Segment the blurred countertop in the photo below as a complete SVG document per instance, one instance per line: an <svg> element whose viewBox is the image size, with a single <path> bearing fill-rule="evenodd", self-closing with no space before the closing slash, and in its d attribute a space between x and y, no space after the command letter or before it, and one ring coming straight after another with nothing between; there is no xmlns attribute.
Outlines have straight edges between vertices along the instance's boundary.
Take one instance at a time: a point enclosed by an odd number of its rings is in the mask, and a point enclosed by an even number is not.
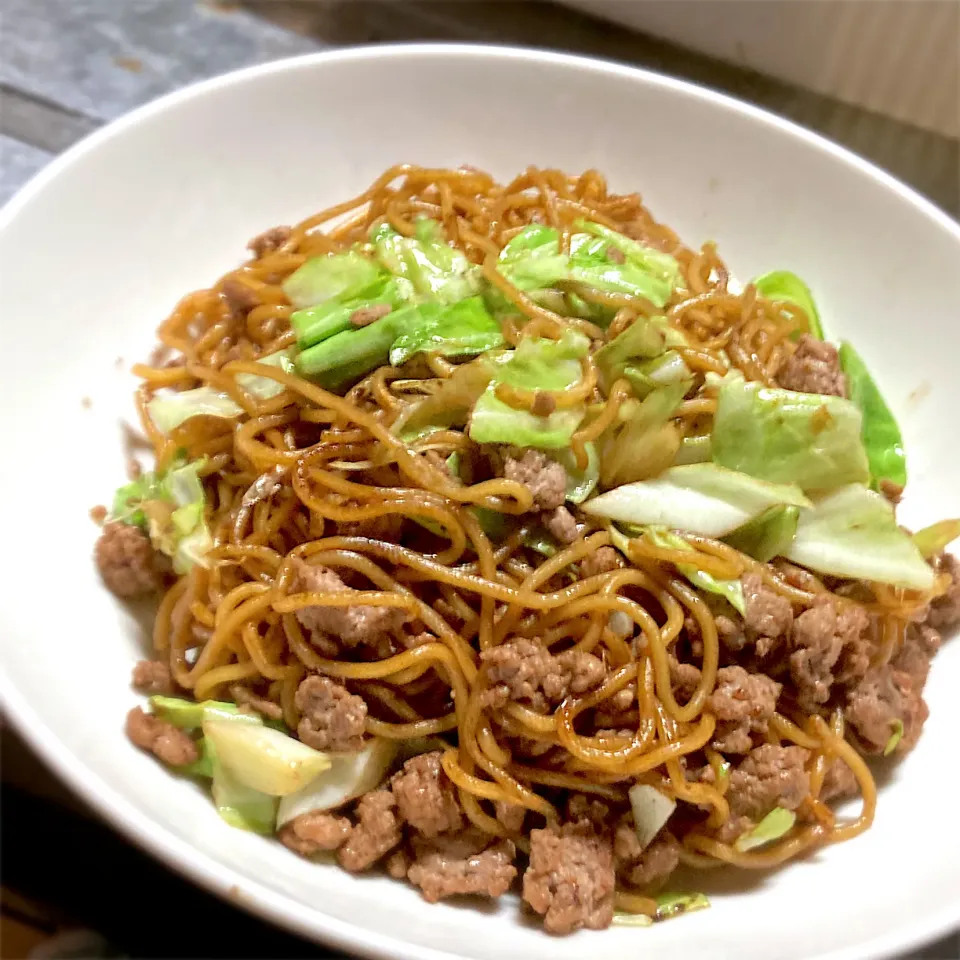
<svg viewBox="0 0 960 960"><path fill-rule="evenodd" d="M956 218L960 213L960 144L957 140L838 102L547 3L467 0L384 2L357 0L203 0L3 0L0 24L0 204L52 159L91 131L151 99L199 79L269 60L346 45L427 40L507 43L573 51L619 60L704 84L784 115L853 149L910 184ZM333 957L330 953L242 915L170 873L101 824L44 767L8 726L2 726L2 914L0 957L109 956ZM157 902L164 904L164 916L204 916L202 927L217 934L184 939L174 924L157 924L151 915ZM959 934L932 945L908 960L957 960L960 956ZM54 871L34 847L40 836L45 844L69 846L70 853ZM97 884L89 883L92 860L98 861Z"/></svg>

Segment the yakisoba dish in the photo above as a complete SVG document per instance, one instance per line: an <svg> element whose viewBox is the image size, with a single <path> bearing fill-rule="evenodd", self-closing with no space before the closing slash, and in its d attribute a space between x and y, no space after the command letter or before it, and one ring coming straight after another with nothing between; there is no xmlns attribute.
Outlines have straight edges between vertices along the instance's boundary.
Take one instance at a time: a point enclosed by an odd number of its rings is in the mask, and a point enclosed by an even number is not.
<svg viewBox="0 0 960 960"><path fill-rule="evenodd" d="M945 547L960 531L955 519L912 533L898 526L895 510L908 476L898 425L853 346L829 344L806 284L785 270L736 284L711 243L695 252L647 211L637 194L612 195L602 175L530 168L505 186L479 170L396 166L355 199L250 241L251 259L207 289L186 295L159 328L156 354L138 368L137 410L157 464L116 491L94 553L105 582L120 597L159 593L152 659L136 664L133 684L151 698L127 716L129 738L178 772L209 784L219 814L232 825L274 836L302 857L334 858L348 871L383 870L418 887L426 899L518 892L551 933L659 920L707 904L688 878L716 865L766 869L868 830L878 801L870 758L901 756L915 746L928 712L921 693L942 633L960 620L960 569Z"/></svg>

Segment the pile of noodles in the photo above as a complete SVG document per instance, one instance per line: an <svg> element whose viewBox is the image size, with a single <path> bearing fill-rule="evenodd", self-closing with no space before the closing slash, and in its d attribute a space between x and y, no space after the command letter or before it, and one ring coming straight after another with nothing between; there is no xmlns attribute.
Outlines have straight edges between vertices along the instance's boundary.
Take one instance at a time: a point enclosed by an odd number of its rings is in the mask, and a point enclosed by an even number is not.
<svg viewBox="0 0 960 960"><path fill-rule="evenodd" d="M207 566L196 565L167 591L156 619L154 643L178 683L198 698L229 697L232 686L254 686L281 706L286 723L295 730L299 718L293 697L300 680L312 670L346 680L369 704L368 734L401 739L447 735L443 764L472 823L489 834L508 835L488 802L510 801L553 821L557 787L622 802L638 780L710 812L679 828L683 863L768 868L818 845L851 838L871 825L876 799L874 782L861 757L845 740L842 715L776 714L768 737L810 749L814 757L811 794L800 809L797 829L758 851L741 852L715 838L728 815L723 758L709 747L716 721L704 708L717 676L720 644L712 611L672 566L678 554L644 544L626 568L578 580L570 567L611 541L600 526L547 560L522 546L532 494L506 478L462 486L442 469L442 458L470 446L463 429L448 429L405 444L390 429L407 405L433 393L456 367L438 356L400 370L383 365L342 397L254 360L295 343L281 281L308 259L364 241L372 224L386 220L403 235L413 235L415 217L440 221L446 235L518 309L503 331L510 344L529 336L558 337L567 324L602 342L623 330L638 314L661 313L642 300L582 290L571 291L619 309L610 330L555 314L535 304L494 269L499 250L518 230L535 221L557 227L566 246L577 219L588 218L674 255L685 280L664 312L694 345L680 351L694 372L723 374L732 362L749 379L770 382L793 348L789 335L807 324L801 310L728 289L728 272L711 244L696 253L650 216L637 195L612 195L596 170L574 178L556 170L530 169L504 187L483 172L396 166L355 198L302 221L279 247L182 300L157 333L162 346L152 366L139 366L138 411L162 469L180 449L206 460L208 520L216 542ZM478 653L516 635L542 638L548 647L592 652L605 660L608 675L599 688L542 715L516 702L493 714L483 703L488 683ZM341 606L357 604L401 608L432 639L406 651L371 660L326 659L304 634L294 612L310 605ZM760 564L714 540L687 537L696 552L681 560L723 579L753 571L798 610L827 588L816 577L786 565ZM248 414L239 424L198 416L164 437L151 423L146 404L156 390L204 384L229 393ZM859 783L863 809L853 822L840 823L817 797L827 766L837 757L847 764ZM578 718L635 683L640 717L636 731L600 738ZM693 620L702 643L700 686L681 703L671 690L668 656L685 630ZM878 656L887 659L902 641L908 610L901 591L870 597ZM433 522L444 537L403 537L400 542L337 534L335 525L398 516ZM611 423L627 391L618 383L603 397L587 358L582 396L605 407L573 440L578 454ZM322 564L365 591L321 594L295 592L294 558ZM498 544L486 537L469 505L484 506L519 518L519 527ZM707 432L716 401L704 393L683 402L681 431ZM242 372L270 376L286 389L267 401L251 397L236 385ZM682 758L696 751L716 768L714 784L686 781ZM222 291L227 282L246 288L258 304L244 317L232 312ZM511 755L516 738L552 749L547 763ZM636 628L632 642L607 627L612 611L627 616ZM621 891L619 908L652 913L653 901ZM249 495L258 479L272 487L270 496Z"/></svg>

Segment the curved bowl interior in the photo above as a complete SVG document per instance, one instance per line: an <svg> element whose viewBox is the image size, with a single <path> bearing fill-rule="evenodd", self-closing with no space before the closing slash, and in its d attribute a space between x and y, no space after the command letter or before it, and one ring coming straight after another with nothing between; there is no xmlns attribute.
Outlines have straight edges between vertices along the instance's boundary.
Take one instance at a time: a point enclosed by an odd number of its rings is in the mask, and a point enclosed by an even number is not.
<svg viewBox="0 0 960 960"><path fill-rule="evenodd" d="M401 160L428 165L474 164L507 178L532 163L576 171L598 167L619 191L639 190L652 210L692 244L714 239L737 277L786 266L809 280L831 336L853 339L874 371L905 430L912 477L902 521L916 526L959 510L960 459L945 441L957 431L943 416L960 408L960 381L954 369L960 345L960 230L899 185L839 149L746 106L682 84L628 69L553 55L479 48L376 48L273 64L188 90L139 112L79 147L34 182L2 215L0 242L8 365L14 384L4 421L11 461L0 479L8 535L6 587L0 599L3 694L9 711L57 771L136 841L215 890L302 933L376 956L632 960L640 950L667 960L737 956L740 960L878 956L942 932L960 919L960 835L943 803L960 788L954 732L960 728L960 644L947 644L935 663L928 689L931 716L921 743L904 764L882 773L877 823L867 835L773 874L709 879L715 907L651 929L616 929L555 940L520 918L516 903L427 906L411 887L304 862L276 844L225 827L200 789L167 774L121 735L124 713L136 700L128 685L130 665L148 643L141 621L102 589L90 559L95 532L87 511L108 497L124 476L123 421L133 421L129 364L149 352L154 328L182 294L208 283L241 259L246 238L273 224L292 222L362 189L386 167ZM44 573L53 564L66 575L54 585Z"/></svg>

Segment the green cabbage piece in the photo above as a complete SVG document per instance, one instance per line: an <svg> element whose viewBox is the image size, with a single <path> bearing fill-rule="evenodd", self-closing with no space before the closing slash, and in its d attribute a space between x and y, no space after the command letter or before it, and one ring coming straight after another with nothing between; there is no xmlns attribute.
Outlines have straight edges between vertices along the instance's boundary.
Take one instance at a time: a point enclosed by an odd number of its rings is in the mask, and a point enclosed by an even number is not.
<svg viewBox="0 0 960 960"><path fill-rule="evenodd" d="M626 365L621 374L628 380L637 398L642 398L662 386L678 383L692 383L693 375L683 358L676 350L669 350L652 359Z"/></svg>
<svg viewBox="0 0 960 960"><path fill-rule="evenodd" d="M749 831L737 838L734 845L737 852L745 852L772 842L784 836L794 825L796 821L796 816L794 812L781 807L776 807L765 816Z"/></svg>
<svg viewBox="0 0 960 960"><path fill-rule="evenodd" d="M888 756L893 753L901 741L904 731L903 721L898 718L893 722L893 727L892 732L883 750L883 756Z"/></svg>
<svg viewBox="0 0 960 960"><path fill-rule="evenodd" d="M638 295L644 296L658 307L663 307L680 283L680 267L678 261L670 255L643 244L600 224L580 219L576 224L577 228L605 241L624 255L626 262L623 267L631 267L636 272L630 274L629 280L646 290ZM642 282L640 276L645 278Z"/></svg>
<svg viewBox="0 0 960 960"><path fill-rule="evenodd" d="M213 742L209 736L201 736L197 741L200 755L196 761L176 770L187 775L212 779L212 793L218 813L225 822L234 827L268 835L274 832L278 799L245 786L233 773L220 762ZM236 703L210 700L199 702L180 698L157 695L150 698L151 711L160 719L170 723L180 729L191 732L202 729L204 722L212 719L256 726L267 726L284 731L284 726L280 721L264 720L255 714L241 712Z"/></svg>
<svg viewBox="0 0 960 960"><path fill-rule="evenodd" d="M929 590L934 584L934 572L924 559L912 538L899 527L892 507L885 498L861 484L851 484L816 500L813 509L801 511L795 537L785 556L796 563L821 573L847 578L873 581L916 590Z"/></svg>
<svg viewBox="0 0 960 960"><path fill-rule="evenodd" d="M411 323L395 340L390 350L389 358L392 365L399 366L418 353L439 353L445 356L458 356L482 353L505 345L499 322L488 312L481 297L470 297L435 313L420 311L418 319Z"/></svg>
<svg viewBox="0 0 960 960"><path fill-rule="evenodd" d="M512 284L555 312L577 315L603 322L609 321L613 314L608 308L597 308L578 297L560 296L548 291L562 283L577 283L595 290L645 298L661 308L668 301L679 280L679 265L674 258L630 239L601 225L586 221L579 221L576 228L585 232L574 234L570 239L570 254L560 252L559 234L553 227L535 224L524 227L501 251L498 268ZM624 254L624 263L618 263L608 256L612 247ZM507 308L502 298L494 295L494 309Z"/></svg>
<svg viewBox="0 0 960 960"><path fill-rule="evenodd" d="M532 223L520 231L501 249L498 270L519 290L526 292L552 287L569 275L569 258L559 250L559 234L555 228Z"/></svg>
<svg viewBox="0 0 960 960"><path fill-rule="evenodd" d="M906 456L899 426L860 356L848 342L842 342L839 351L840 363L847 380L848 392L851 401L860 409L862 416L862 439L868 462L873 486L878 489L883 480L904 488L907 482Z"/></svg>
<svg viewBox="0 0 960 960"><path fill-rule="evenodd" d="M683 894L669 893L663 893L655 897L658 907L655 921L661 921L673 918L693 911L710 908L710 902L707 896L702 893Z"/></svg>
<svg viewBox="0 0 960 960"><path fill-rule="evenodd" d="M228 719L246 723L262 724L282 731L287 729L282 721L263 718L254 713L241 711L236 703L227 701L194 701L183 698L155 695L149 699L153 714L181 729L189 731L200 729L205 718Z"/></svg>
<svg viewBox="0 0 960 960"><path fill-rule="evenodd" d="M784 504L810 508L813 504L796 485L771 483L709 463L672 467L653 479L621 486L586 501L581 508L587 513L616 521L645 526L655 525L715 537L726 536L770 507Z"/></svg>
<svg viewBox="0 0 960 960"><path fill-rule="evenodd" d="M209 779L214 776L215 768L215 755L213 746L205 736L196 741L199 753L198 759L192 763L176 769L184 774L203 779Z"/></svg>
<svg viewBox="0 0 960 960"><path fill-rule="evenodd" d="M471 439L478 443L501 443L524 447L552 449L567 447L586 412L583 405L555 411L547 416L538 416L526 411L513 408L496 397L495 388L498 382L526 390L561 391L574 386L581 378L581 360L590 350L589 338L568 329L559 341L544 339L523 339L515 350L506 352L496 359L492 381L477 401L471 417L468 432Z"/></svg>
<svg viewBox="0 0 960 960"><path fill-rule="evenodd" d="M203 459L189 463L179 458L165 471L144 473L140 478L118 489L114 497L110 519L141 527L147 532L154 547L172 559L174 571L184 575L196 562L206 567L205 555L214 545L204 518L205 497L199 473L205 463Z"/></svg>
<svg viewBox="0 0 960 960"><path fill-rule="evenodd" d="M839 397L799 393L766 386L737 377L728 380L720 387L712 437L713 461L719 465L775 483L794 483L806 490L829 490L851 483L861 483L869 480L869 467L861 436L862 417L856 404Z"/></svg>
<svg viewBox="0 0 960 960"><path fill-rule="evenodd" d="M294 307L301 309L334 300L343 301L362 297L371 289L388 278L386 271L372 259L354 250L313 258L308 260L285 280L282 286L283 291Z"/></svg>
<svg viewBox="0 0 960 960"><path fill-rule="evenodd" d="M634 377L649 376L637 362L658 357L665 352L666 340L663 327L644 317L639 317L615 338L600 348L594 356L601 382L605 389L609 390L616 380L624 376L627 370L631 369Z"/></svg>
<svg viewBox="0 0 960 960"><path fill-rule="evenodd" d="M577 464L576 459L571 450L567 449L553 451L551 457L565 468L567 475L566 500L579 505L592 494L596 487L599 479L600 467L599 457L595 443L589 442L584 445L588 459L586 468L581 470Z"/></svg>
<svg viewBox="0 0 960 960"><path fill-rule="evenodd" d="M149 700L153 713L159 718L183 730L189 731L200 729L205 715L213 714L221 717L238 718L246 722L260 723L260 719L252 713L240 713L236 703L224 701L195 701L182 698L154 695Z"/></svg>
<svg viewBox="0 0 960 960"><path fill-rule="evenodd" d="M652 926L654 922L653 918L641 913L634 914L623 911L615 911L613 916L612 923L615 926L638 927L647 927Z"/></svg>
<svg viewBox="0 0 960 960"><path fill-rule="evenodd" d="M228 394L209 386L204 386L184 391L159 393L148 402L147 409L150 417L157 429L166 434L193 417L203 415L232 420L245 414L243 408ZM245 373L236 376L236 382L243 391L258 399L265 400L278 395L285 389L284 385L269 377ZM286 349L261 358L256 362L291 373L295 371L292 349Z"/></svg>
<svg viewBox="0 0 960 960"><path fill-rule="evenodd" d="M684 465L710 462L712 458L712 436L707 435L687 436L683 438L675 460L675 465Z"/></svg>
<svg viewBox="0 0 960 960"><path fill-rule="evenodd" d="M819 314L810 290L803 280L789 271L778 270L770 272L755 278L752 282L760 294L771 301L787 302L802 308L809 320L809 332L818 339L823 340L824 334Z"/></svg>
<svg viewBox="0 0 960 960"><path fill-rule="evenodd" d="M913 541L922 556L926 559L931 559L940 553L954 540L960 537L960 519L947 519L921 529L913 535Z"/></svg>
<svg viewBox="0 0 960 960"><path fill-rule="evenodd" d="M523 545L531 549L547 558L554 556L558 551L558 544L554 537L543 527L537 526L525 535L522 541Z"/></svg>
<svg viewBox="0 0 960 960"><path fill-rule="evenodd" d="M681 441L675 426L669 422L683 400L689 384L682 382L660 387L649 394L641 401L629 400L621 406L616 420L604 433L600 441L600 482L604 489L646 479L657 474L674 462Z"/></svg>
<svg viewBox="0 0 960 960"><path fill-rule="evenodd" d="M211 792L218 814L224 822L233 827L264 835L272 835L275 831L276 820L279 798L255 790L243 784L229 768L220 763L210 737L204 737L204 750L207 757L212 778Z"/></svg>
<svg viewBox="0 0 960 960"><path fill-rule="evenodd" d="M792 505L777 505L769 508L727 535L723 540L731 547L761 562L767 562L777 556L784 555L789 548L795 536L800 514L799 508Z"/></svg>
<svg viewBox="0 0 960 960"><path fill-rule="evenodd" d="M387 223L374 227L371 236L375 256L380 265L392 274L409 282L416 294L423 298L451 304L475 295L480 289L480 273L477 267L469 262L463 252L445 242L440 225L435 221L421 217L415 225L415 236L411 238L399 234Z"/></svg>
<svg viewBox="0 0 960 960"><path fill-rule="evenodd" d="M677 564L677 570L695 586L705 591L722 597L728 601L741 615L745 615L745 600L742 585L739 579L729 580L718 579L690 565ZM694 552L693 548L679 535L664 527L650 526L644 528L644 533L654 545L663 548Z"/></svg>
<svg viewBox="0 0 960 960"><path fill-rule="evenodd" d="M303 351L296 358L296 368L300 375L317 381L321 386L335 390L358 379L367 373L388 362L390 351L394 343L404 332L437 316L443 311L439 303L408 304L366 326L338 333Z"/></svg>
<svg viewBox="0 0 960 960"><path fill-rule="evenodd" d="M414 299L413 285L400 277L392 277L380 281L362 297L345 300L335 299L292 313L291 326L296 334L299 348L305 349L339 333L355 329L350 319L357 310L385 306L395 309Z"/></svg>
<svg viewBox="0 0 960 960"><path fill-rule="evenodd" d="M436 391L422 400L410 404L398 417L391 429L393 433L408 442L440 429L466 425L471 411L494 377L496 364L489 357L483 356L473 361L458 366L451 376L443 380Z"/></svg>

